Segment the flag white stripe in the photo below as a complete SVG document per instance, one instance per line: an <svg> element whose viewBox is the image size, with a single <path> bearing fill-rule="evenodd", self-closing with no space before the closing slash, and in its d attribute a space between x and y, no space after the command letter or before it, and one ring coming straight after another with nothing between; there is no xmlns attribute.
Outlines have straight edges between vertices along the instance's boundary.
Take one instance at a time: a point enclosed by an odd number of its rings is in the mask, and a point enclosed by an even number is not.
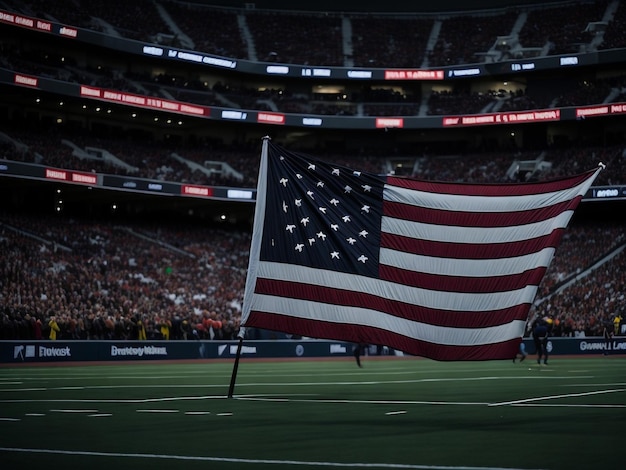
<svg viewBox="0 0 626 470"><path fill-rule="evenodd" d="M524 303L531 303L536 293L537 286L528 285L521 289L502 292L476 293L466 293L439 291L417 288L378 279L332 271L301 266L262 261L259 265L257 274L259 278L286 281L293 281L318 286L345 290L374 295L382 298L400 301L422 307L445 310L479 312L509 308Z"/></svg>
<svg viewBox="0 0 626 470"><path fill-rule="evenodd" d="M471 346L489 344L494 343L494 338L498 342L519 338L523 334L525 326L525 321L515 320L507 324L480 328L454 328L431 325L402 318L366 308L338 306L330 304L280 297L256 294L253 302L252 310L282 315L291 317L324 322L358 325L365 325L401 334L410 338L439 344L455 346Z"/></svg>
<svg viewBox="0 0 626 470"><path fill-rule="evenodd" d="M572 199L579 195L584 193L591 183L586 179L584 182L574 187L560 191L528 195L516 196L507 195L499 196L486 196L456 195L427 192L394 186L386 184L383 193L383 200L421 207L450 211L471 212L483 213L488 212L510 212L525 211L549 206Z"/></svg>
<svg viewBox="0 0 626 470"><path fill-rule="evenodd" d="M380 263L386 265L406 270L421 272L437 275L451 276L484 277L487 272L489 277L516 274L539 267L547 267L555 253L555 248L546 248L538 252L521 256L497 259L469 259L441 258L407 253L381 247L380 254Z"/></svg>
<svg viewBox="0 0 626 470"><path fill-rule="evenodd" d="M411 238L450 243L468 243L483 244L506 243L526 240L550 234L555 228L565 228L574 212L566 211L557 216L543 221L522 225L492 228L451 226L447 225L442 230L442 226L387 217L383 217L381 223L382 232Z"/></svg>

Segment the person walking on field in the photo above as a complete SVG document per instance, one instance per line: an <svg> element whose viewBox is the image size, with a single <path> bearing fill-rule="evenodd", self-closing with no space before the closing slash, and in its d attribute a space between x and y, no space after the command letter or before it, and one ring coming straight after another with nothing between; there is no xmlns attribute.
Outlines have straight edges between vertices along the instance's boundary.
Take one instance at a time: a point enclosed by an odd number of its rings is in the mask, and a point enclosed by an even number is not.
<svg viewBox="0 0 626 470"><path fill-rule="evenodd" d="M519 346L519 350L516 354L516 355L513 359L513 363L515 363L519 355L520 363L524 361L527 356L527 353L525 345L522 339Z"/></svg>
<svg viewBox="0 0 626 470"><path fill-rule="evenodd" d="M353 348L353 354L357 363L358 367L362 367L361 362L361 355L365 352L365 348L368 346L364 343L357 343Z"/></svg>
<svg viewBox="0 0 626 470"><path fill-rule="evenodd" d="M548 357L548 352L547 347L549 334L552 323L552 319L548 317L544 317L542 318L538 318L533 322L532 335L537 355L537 364L541 364L543 358L543 365L547 365Z"/></svg>

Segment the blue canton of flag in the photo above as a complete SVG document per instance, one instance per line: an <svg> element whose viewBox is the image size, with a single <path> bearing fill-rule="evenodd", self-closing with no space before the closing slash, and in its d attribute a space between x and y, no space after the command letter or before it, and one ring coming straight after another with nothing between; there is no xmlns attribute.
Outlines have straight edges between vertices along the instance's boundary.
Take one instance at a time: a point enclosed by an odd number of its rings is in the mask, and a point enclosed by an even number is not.
<svg viewBox="0 0 626 470"><path fill-rule="evenodd" d="M265 261L273 261L357 274L377 278L378 271L383 182L383 178L318 161L313 162L291 157L288 152L281 152L280 157L269 160L268 179L272 184L268 185L266 209L267 215L260 258Z"/></svg>

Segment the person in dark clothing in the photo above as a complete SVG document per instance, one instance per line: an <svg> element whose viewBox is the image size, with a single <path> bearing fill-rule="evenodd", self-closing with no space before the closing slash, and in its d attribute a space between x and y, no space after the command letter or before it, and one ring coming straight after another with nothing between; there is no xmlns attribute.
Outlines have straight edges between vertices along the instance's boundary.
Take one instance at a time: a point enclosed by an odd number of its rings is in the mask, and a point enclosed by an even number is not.
<svg viewBox="0 0 626 470"><path fill-rule="evenodd" d="M357 343L353 348L353 354L357 363L358 367L362 367L360 358L363 353L364 355L365 349L368 346L364 343Z"/></svg>
<svg viewBox="0 0 626 470"><path fill-rule="evenodd" d="M613 321L605 321L603 326L604 348L603 355L607 355L611 352L612 348L612 341L614 329Z"/></svg>
<svg viewBox="0 0 626 470"><path fill-rule="evenodd" d="M547 347L549 335L552 323L552 319L548 317L538 318L533 322L532 335L537 355L537 363L540 365L543 357L543 364L547 366L548 356L548 352Z"/></svg>

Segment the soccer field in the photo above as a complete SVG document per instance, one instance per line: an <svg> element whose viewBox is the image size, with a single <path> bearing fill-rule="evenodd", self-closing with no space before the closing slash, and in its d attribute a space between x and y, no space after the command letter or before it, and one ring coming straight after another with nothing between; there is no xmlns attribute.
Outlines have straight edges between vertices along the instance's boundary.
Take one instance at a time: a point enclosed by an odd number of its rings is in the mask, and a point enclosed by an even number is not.
<svg viewBox="0 0 626 470"><path fill-rule="evenodd" d="M625 455L620 451L626 417L626 357L554 358L549 366L538 366L531 355L522 363L503 361L445 363L415 358L363 358L364 368L357 368L351 357L332 361L240 362L233 398L227 398L233 366L230 362L200 362L192 364L153 363L117 365L56 366L0 368L0 465L3 470L34 468L77 469L244 469L249 470L290 468L463 469L626 469Z"/></svg>

